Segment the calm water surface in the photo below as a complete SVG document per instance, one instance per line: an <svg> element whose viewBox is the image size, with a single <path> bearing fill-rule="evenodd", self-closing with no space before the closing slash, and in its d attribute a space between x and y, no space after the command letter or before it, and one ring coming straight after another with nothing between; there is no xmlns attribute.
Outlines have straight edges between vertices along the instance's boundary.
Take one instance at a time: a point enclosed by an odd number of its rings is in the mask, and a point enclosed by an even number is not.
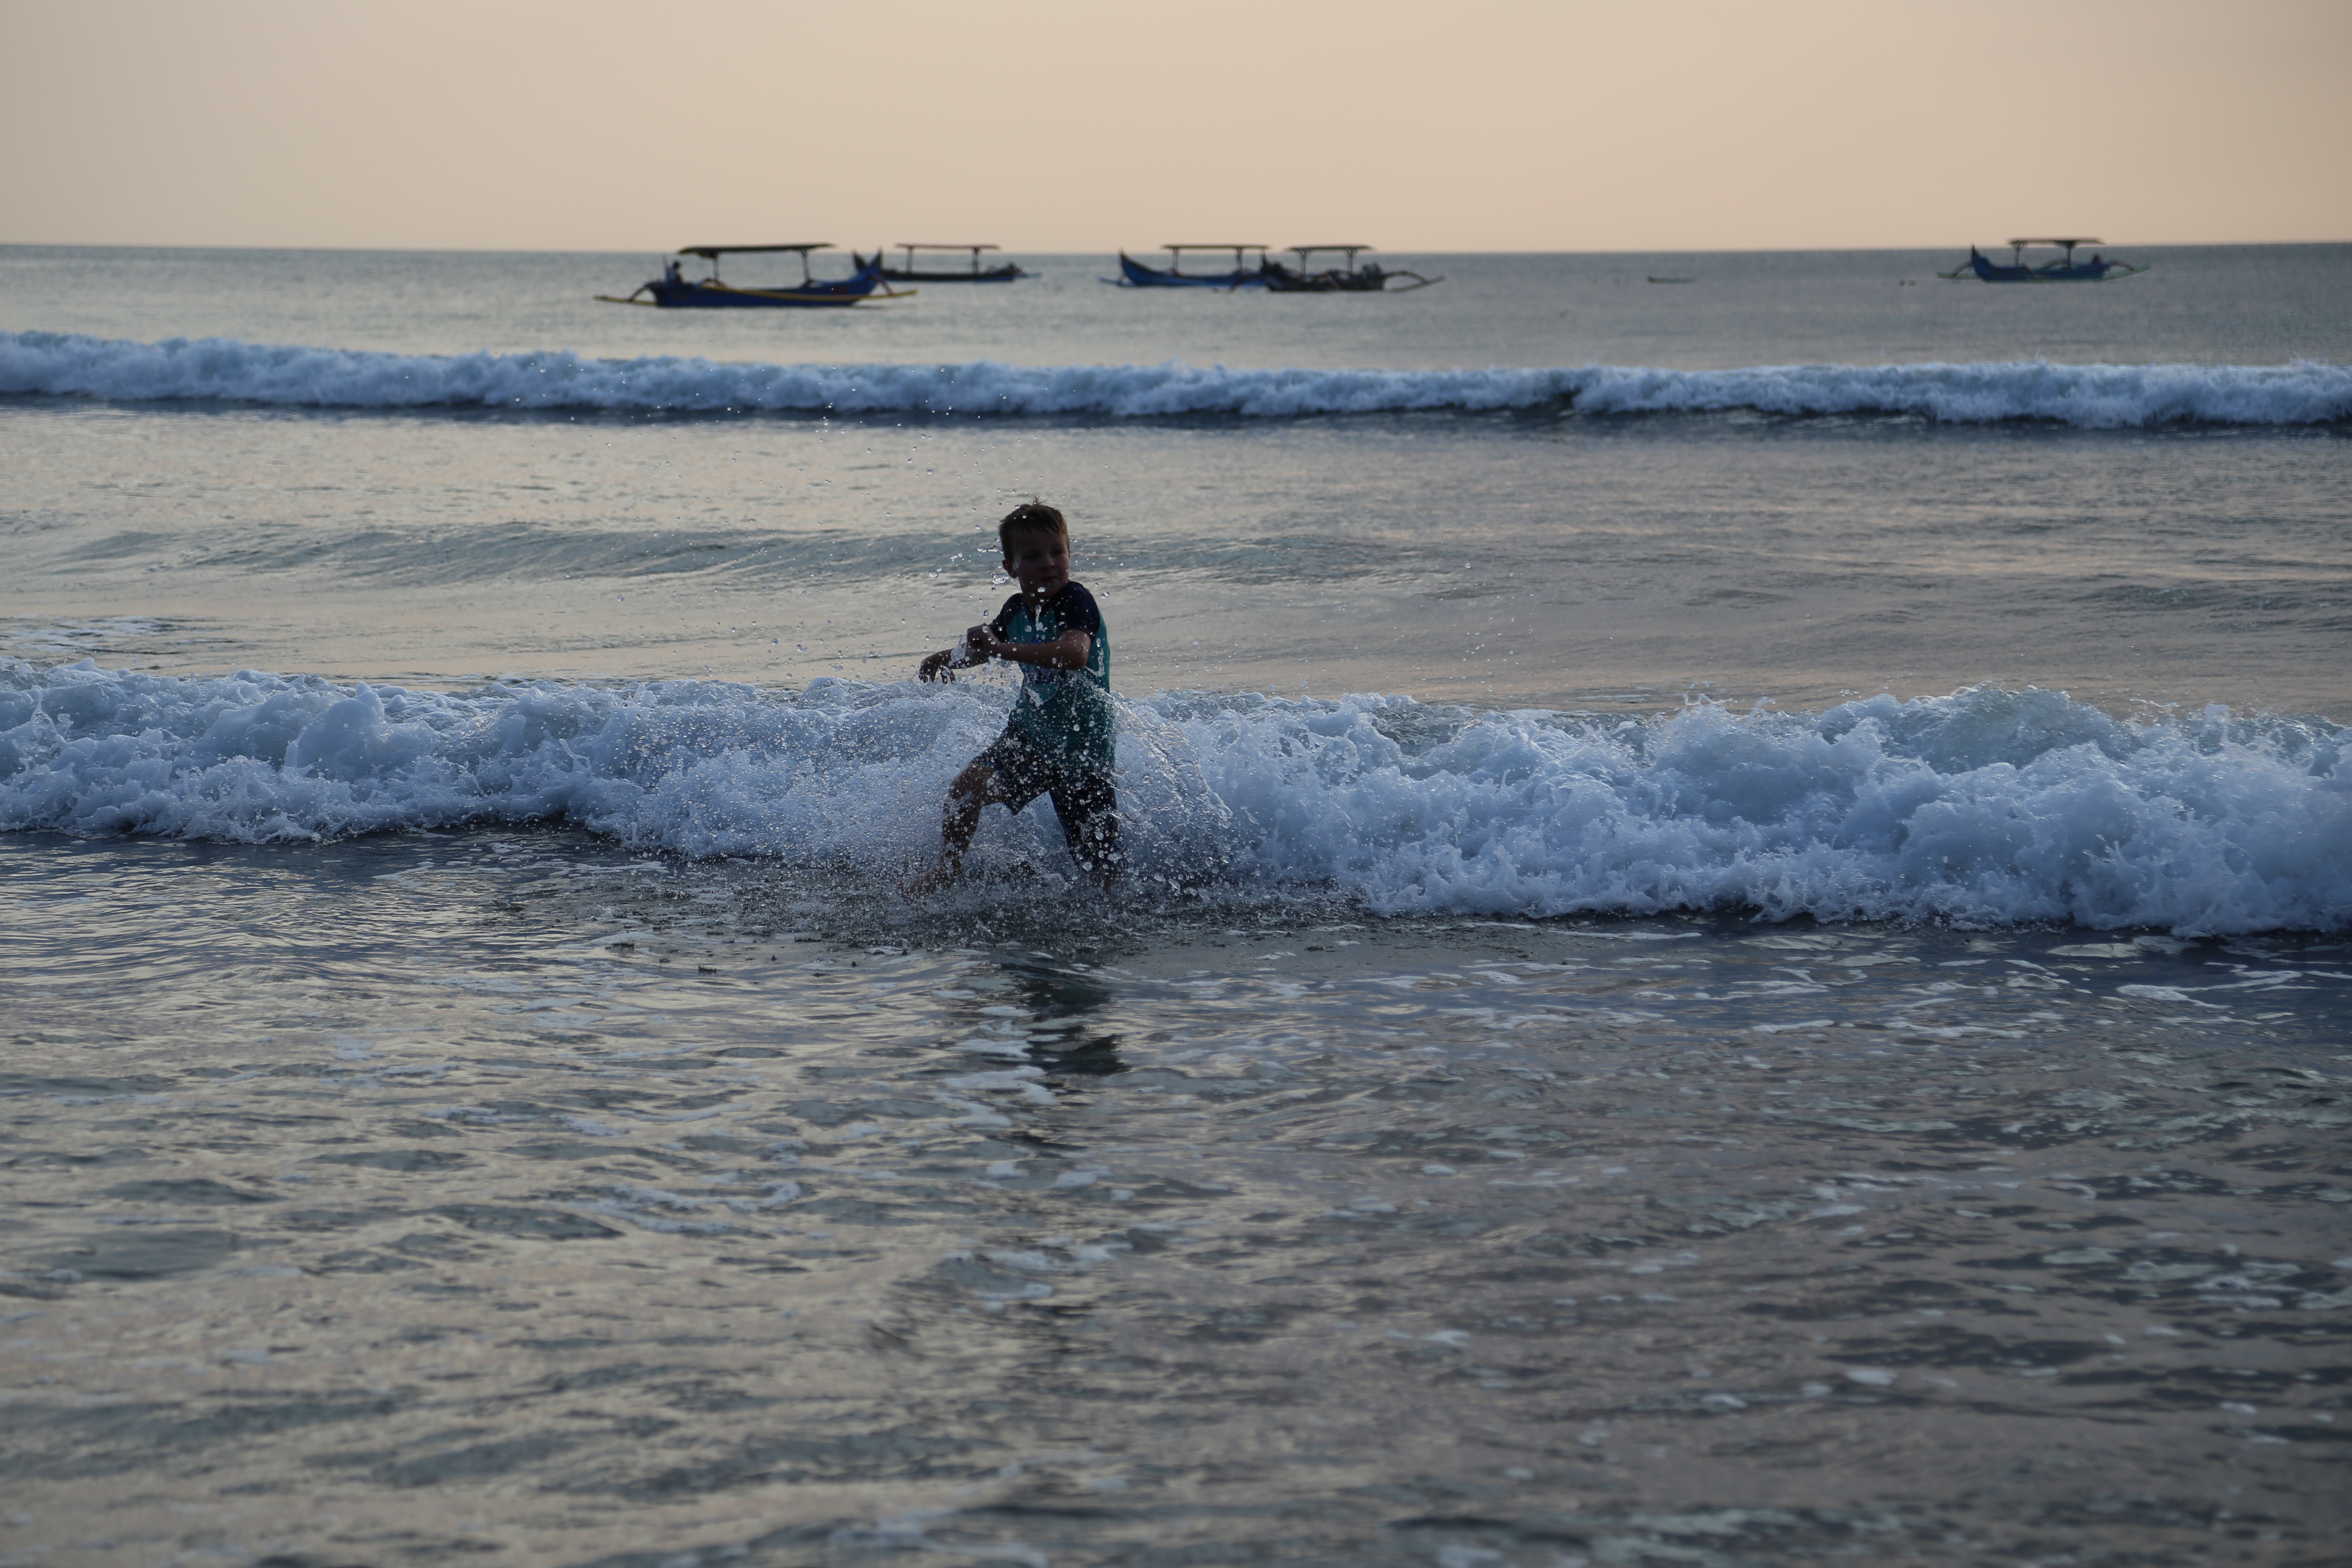
<svg viewBox="0 0 2352 1568"><path fill-rule="evenodd" d="M2352 950L2339 937L2227 941L1703 921L1377 921L1313 903L1198 910L992 898L951 915L857 909L765 868L634 857L578 836L476 834L299 849L5 841L7 1311L13 1552L20 1562L226 1560L856 1563L913 1549L1047 1563L2034 1561L2324 1563L2340 1541L2352 1201L2345 1139Z"/></svg>

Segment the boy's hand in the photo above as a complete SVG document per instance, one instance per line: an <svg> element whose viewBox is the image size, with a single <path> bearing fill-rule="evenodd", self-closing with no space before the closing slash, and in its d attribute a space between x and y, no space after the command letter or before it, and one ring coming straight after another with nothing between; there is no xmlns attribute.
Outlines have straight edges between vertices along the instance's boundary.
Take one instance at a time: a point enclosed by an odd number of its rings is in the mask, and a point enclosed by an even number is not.
<svg viewBox="0 0 2352 1568"><path fill-rule="evenodd" d="M927 656L919 667L918 677L924 681L939 679L954 680L954 669L984 664L1001 654L1003 649L1017 646L1000 639L991 626L983 624L968 629L962 640L956 647Z"/></svg>

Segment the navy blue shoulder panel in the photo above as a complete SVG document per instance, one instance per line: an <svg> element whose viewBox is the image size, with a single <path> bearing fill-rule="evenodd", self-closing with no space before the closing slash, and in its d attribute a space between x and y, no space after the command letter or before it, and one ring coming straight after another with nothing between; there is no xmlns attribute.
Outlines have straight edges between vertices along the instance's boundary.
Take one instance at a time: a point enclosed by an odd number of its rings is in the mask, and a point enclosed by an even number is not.
<svg viewBox="0 0 2352 1568"><path fill-rule="evenodd" d="M1057 613L1062 629L1085 631L1091 637L1100 636L1103 622L1099 610L1091 594L1082 584L1072 581L1049 604L1049 607Z"/></svg>

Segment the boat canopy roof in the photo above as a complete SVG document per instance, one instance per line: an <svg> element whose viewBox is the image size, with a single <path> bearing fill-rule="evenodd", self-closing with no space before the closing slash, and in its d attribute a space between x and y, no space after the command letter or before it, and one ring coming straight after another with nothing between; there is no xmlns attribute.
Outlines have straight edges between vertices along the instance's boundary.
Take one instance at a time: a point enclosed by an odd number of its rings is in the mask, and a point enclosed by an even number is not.
<svg viewBox="0 0 2352 1568"><path fill-rule="evenodd" d="M2029 237L2010 239L2006 242L2014 247L2031 245L2049 245L2070 248L2084 245L2100 245L2107 243L2095 237Z"/></svg>
<svg viewBox="0 0 2352 1568"><path fill-rule="evenodd" d="M1001 247L992 244L967 244L895 242L894 247L908 250L931 249L944 251L966 251L974 252L997 250Z"/></svg>
<svg viewBox="0 0 2352 1568"><path fill-rule="evenodd" d="M1254 249L1264 251L1271 247L1265 245L1253 243L1245 244L1225 242L1222 243L1202 243L1171 244L1161 247L1172 252L1193 250L1237 251Z"/></svg>
<svg viewBox="0 0 2352 1568"><path fill-rule="evenodd" d="M1296 253L1321 251L1338 251L1355 252L1379 248L1374 246L1364 244L1324 244L1296 246L1287 248Z"/></svg>
<svg viewBox="0 0 2352 1568"><path fill-rule="evenodd" d="M735 245L726 246L691 246L678 248L677 254L697 256L712 259L725 254L759 253L797 253L804 255L816 249L834 247L829 241L805 243Z"/></svg>

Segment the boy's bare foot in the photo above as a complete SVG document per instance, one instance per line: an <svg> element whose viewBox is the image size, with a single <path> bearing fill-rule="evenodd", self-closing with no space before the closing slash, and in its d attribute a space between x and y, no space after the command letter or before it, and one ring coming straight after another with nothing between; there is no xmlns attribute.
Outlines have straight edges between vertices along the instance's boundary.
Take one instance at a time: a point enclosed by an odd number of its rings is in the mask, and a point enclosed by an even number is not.
<svg viewBox="0 0 2352 1568"><path fill-rule="evenodd" d="M900 884L899 891L902 897L910 900L926 897L952 884L961 875L961 867L942 861L909 878Z"/></svg>

